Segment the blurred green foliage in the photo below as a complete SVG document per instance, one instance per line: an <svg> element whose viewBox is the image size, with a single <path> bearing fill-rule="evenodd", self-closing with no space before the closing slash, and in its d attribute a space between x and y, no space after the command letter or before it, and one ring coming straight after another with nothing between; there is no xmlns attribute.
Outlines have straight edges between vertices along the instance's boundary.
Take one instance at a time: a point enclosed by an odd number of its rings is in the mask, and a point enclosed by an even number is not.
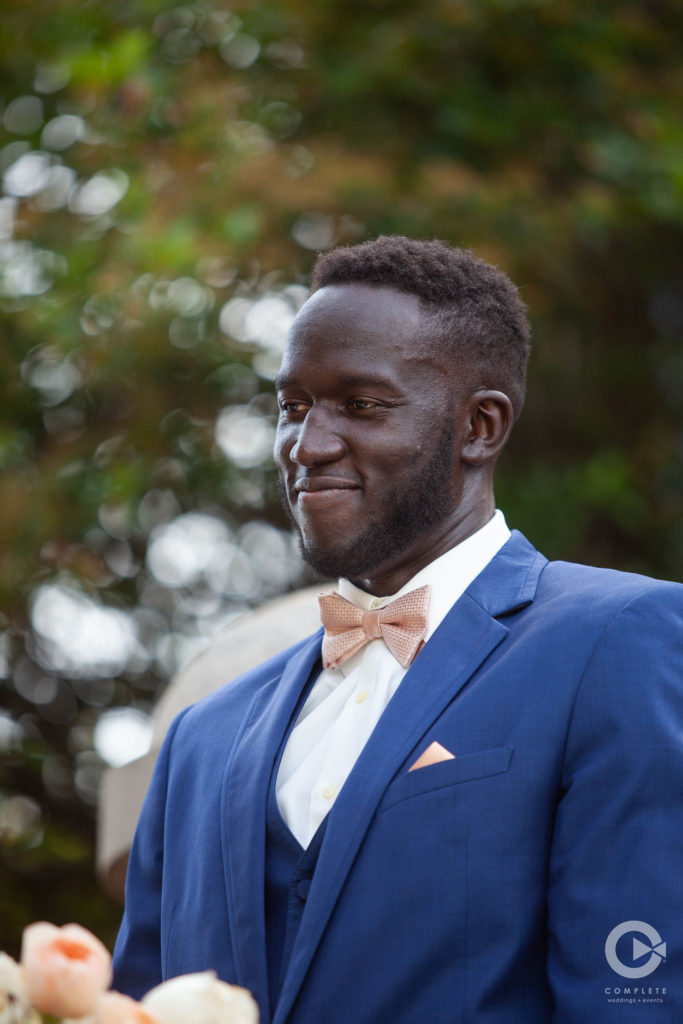
<svg viewBox="0 0 683 1024"><path fill-rule="evenodd" d="M203 638L225 617L301 580L279 532L248 533L253 519L283 529L266 442L274 420L271 383L284 321L300 301L315 250L388 232L447 239L499 264L518 283L531 310L536 335L527 406L499 472L498 503L546 554L682 579L683 232L682 7L673 1L578 4L563 0L278 0L203 0L178 6L163 0L54 1L6 0L0 42L0 172L0 371L3 399L0 415L0 664L2 675L0 846L0 947L15 951L22 926L36 918L80 921L111 941L120 911L98 891L93 874L93 808L103 761L92 740L98 717L117 705L145 712L177 663L174 640ZM99 607L132 615L145 653L94 666L64 661L64 640L39 636L36 597L53 583ZM158 530L193 510L226 525L234 560L212 590L201 572L174 581L155 574L147 553Z"/></svg>

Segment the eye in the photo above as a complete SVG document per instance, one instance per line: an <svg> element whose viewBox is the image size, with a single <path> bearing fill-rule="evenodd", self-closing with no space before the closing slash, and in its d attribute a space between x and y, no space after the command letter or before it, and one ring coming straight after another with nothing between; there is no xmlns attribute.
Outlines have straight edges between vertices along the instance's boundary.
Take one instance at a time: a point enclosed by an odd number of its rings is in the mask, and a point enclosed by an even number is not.
<svg viewBox="0 0 683 1024"><path fill-rule="evenodd" d="M301 400L282 398L279 401L279 406L281 415L291 415L289 416L305 414L310 407L310 404Z"/></svg>
<svg viewBox="0 0 683 1024"><path fill-rule="evenodd" d="M346 408L351 411L360 413L369 412L382 408L382 404L375 400L364 398L353 398L346 402Z"/></svg>

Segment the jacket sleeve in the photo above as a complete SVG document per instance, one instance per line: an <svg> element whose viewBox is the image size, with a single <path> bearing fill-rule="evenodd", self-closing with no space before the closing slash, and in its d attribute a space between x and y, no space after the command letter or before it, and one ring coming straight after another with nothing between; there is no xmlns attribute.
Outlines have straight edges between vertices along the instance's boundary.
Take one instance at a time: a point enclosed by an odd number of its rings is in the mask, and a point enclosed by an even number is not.
<svg viewBox="0 0 683 1024"><path fill-rule="evenodd" d="M165 825L169 762L174 736L185 711L179 715L171 726L160 751L150 785L141 812L132 846L127 870L124 914L114 950L114 970L113 989L138 999L163 979L162 948L161 936L162 924L162 893Z"/></svg>
<svg viewBox="0 0 683 1024"><path fill-rule="evenodd" d="M589 1021L647 1024L649 1020L670 1024L683 1020L683 586L655 582L647 591L621 608L605 628L588 662L577 695L567 736L562 797L557 809L548 880L548 974L555 1000L553 1024L584 1024Z"/></svg>

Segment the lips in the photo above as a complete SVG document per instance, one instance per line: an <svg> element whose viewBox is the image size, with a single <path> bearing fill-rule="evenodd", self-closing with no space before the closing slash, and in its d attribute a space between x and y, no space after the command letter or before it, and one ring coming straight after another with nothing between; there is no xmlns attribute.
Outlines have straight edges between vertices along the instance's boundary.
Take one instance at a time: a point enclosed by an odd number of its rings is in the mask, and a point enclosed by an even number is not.
<svg viewBox="0 0 683 1024"><path fill-rule="evenodd" d="M294 482L294 489L296 493L313 493L328 490L354 490L359 488L359 484L349 479L331 476L320 476L316 477L304 477Z"/></svg>
<svg viewBox="0 0 683 1024"><path fill-rule="evenodd" d="M322 507L349 498L354 491L360 490L359 484L350 479L331 476L322 476L318 477L305 477L298 480L294 483L294 490L299 506L307 509Z"/></svg>

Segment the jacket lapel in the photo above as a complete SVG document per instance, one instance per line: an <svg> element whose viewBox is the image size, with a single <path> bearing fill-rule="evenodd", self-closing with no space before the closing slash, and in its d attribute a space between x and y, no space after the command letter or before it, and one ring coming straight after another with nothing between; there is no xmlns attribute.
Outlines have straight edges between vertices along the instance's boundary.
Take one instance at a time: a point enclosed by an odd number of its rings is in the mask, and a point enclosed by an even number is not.
<svg viewBox="0 0 683 1024"><path fill-rule="evenodd" d="M221 802L223 851L229 907L229 917L238 983L251 990L262 1008L268 1007L268 982L267 973L264 896L266 805L271 775L278 750L302 692L319 657L322 630L299 650L286 665L282 676L277 676L259 691L246 718L246 723L236 744L233 758L226 768ZM262 1013L261 1020L266 1024L267 1017Z"/></svg>
<svg viewBox="0 0 683 1024"><path fill-rule="evenodd" d="M531 602L545 559L516 531L506 545L453 607L407 673L367 743L332 808L311 887L274 1018L274 1024L282 1024L289 1013L353 861L385 789L423 735L485 659L506 637L509 629L495 618Z"/></svg>

